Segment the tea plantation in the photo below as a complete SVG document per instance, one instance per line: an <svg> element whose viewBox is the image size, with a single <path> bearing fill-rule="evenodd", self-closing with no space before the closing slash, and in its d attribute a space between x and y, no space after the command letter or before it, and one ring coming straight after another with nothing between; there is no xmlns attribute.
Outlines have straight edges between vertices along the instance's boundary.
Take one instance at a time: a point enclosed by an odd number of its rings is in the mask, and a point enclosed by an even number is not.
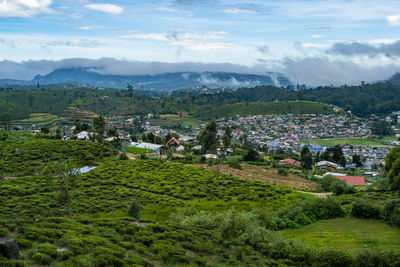
<svg viewBox="0 0 400 267"><path fill-rule="evenodd" d="M31 175L40 173L43 167L47 164L63 161L71 161L78 165L92 164L97 161L114 155L118 152L109 146L105 146L100 144L82 141L67 141L48 139L52 136L41 135L21 134L15 133L11 135L4 132L0 132L0 175L9 176Z"/></svg>
<svg viewBox="0 0 400 267"><path fill-rule="evenodd" d="M318 248L300 241L284 239L276 230L288 228L294 228L320 220L345 216L340 202L335 199L317 199L296 193L291 189L254 181L244 180L195 167L158 160L123 160L109 159L90 172L82 175L68 185L71 202L71 216L67 215L65 203L59 200L59 189L62 185L62 178L55 176L36 176L0 181L0 236L17 239L23 259L19 260L0 259L0 266L212 266L321 266L366 266L358 264L361 257L382 260L380 256L368 250L352 252L326 248ZM140 204L142 217L128 217L128 208L133 201ZM381 253L389 264L400 264L400 253L388 252Z"/></svg>

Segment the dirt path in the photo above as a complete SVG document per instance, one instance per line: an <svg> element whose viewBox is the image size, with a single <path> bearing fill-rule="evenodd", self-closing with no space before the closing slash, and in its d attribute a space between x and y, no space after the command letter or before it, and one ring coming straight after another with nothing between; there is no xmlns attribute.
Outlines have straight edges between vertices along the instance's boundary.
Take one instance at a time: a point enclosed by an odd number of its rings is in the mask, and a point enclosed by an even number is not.
<svg viewBox="0 0 400 267"><path fill-rule="evenodd" d="M304 178L291 174L286 175L288 176L279 175L276 170L268 170L261 167L250 165L242 165L242 170L232 168L227 165L219 165L219 171L224 174L230 175L246 179L265 182L273 184L285 186L297 189L314 190L316 189L316 184ZM217 166L208 167L208 164L193 164L193 166L202 167L208 169L217 170Z"/></svg>
<svg viewBox="0 0 400 267"><path fill-rule="evenodd" d="M319 198L328 198L331 194L332 196L332 192L322 193L305 192L303 192L305 191L296 191L303 194L310 194Z"/></svg>

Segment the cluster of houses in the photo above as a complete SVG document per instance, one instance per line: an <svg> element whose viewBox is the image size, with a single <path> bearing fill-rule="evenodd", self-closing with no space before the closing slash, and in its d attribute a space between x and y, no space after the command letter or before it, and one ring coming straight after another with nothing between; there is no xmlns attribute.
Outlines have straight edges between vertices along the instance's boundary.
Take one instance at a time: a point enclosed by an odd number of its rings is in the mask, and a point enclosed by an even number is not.
<svg viewBox="0 0 400 267"><path fill-rule="evenodd" d="M237 139L245 135L248 143L256 145L262 149L275 150L280 148L286 151L297 152L300 140L309 140L323 138L367 137L371 134L371 130L368 121L349 115L339 115L333 114L329 115L305 114L298 115L290 114L285 115L262 115L242 116L236 115L231 118L218 120L218 127L223 135L222 130L229 126L232 130L233 137Z"/></svg>

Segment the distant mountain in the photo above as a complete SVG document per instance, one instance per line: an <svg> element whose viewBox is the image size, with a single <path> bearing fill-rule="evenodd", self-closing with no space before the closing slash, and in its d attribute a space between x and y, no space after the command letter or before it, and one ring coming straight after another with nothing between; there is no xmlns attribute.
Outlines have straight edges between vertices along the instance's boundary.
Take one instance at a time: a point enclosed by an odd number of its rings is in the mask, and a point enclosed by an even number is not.
<svg viewBox="0 0 400 267"><path fill-rule="evenodd" d="M11 85L35 85L38 83L42 85L48 84L67 83L75 83L107 88L126 88L127 84L131 84L135 89L178 89L204 86L212 88L228 88L251 87L259 85L273 85L285 87L292 84L283 74L269 72L264 75L246 74L219 72L180 72L151 75L134 75L130 76L101 74L97 70L90 68L72 68L70 69L59 69L54 71L47 75L42 76L38 74L32 81L9 80L11 79L0 80L0 86Z"/></svg>

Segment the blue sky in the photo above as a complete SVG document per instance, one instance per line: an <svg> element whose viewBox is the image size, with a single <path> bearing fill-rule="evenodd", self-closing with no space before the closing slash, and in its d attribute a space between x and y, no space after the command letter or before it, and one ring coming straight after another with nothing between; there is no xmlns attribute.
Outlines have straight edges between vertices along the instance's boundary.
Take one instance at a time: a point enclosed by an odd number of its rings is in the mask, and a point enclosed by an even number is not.
<svg viewBox="0 0 400 267"><path fill-rule="evenodd" d="M124 69L113 66L103 66L106 71L117 74L121 72L134 74L138 68L135 62L169 62L172 69L185 68L185 62L199 63L203 70L208 63L212 69L218 64L220 70L260 73L266 71L276 71L283 72L296 82L311 84L339 84L384 79L399 69L400 43L400 1L375 1L371 0L357 1L346 0L326 1L305 0L299 1L276 1L174 0L133 1L121 0L107 1L101 0L0 0L0 79L13 74L4 67L16 68L16 78L29 78L35 73L23 71L34 63L40 74L63 65L64 59L75 58L95 59L108 58L112 64L124 65ZM155 67L153 72L162 72L166 67L159 70Z"/></svg>

